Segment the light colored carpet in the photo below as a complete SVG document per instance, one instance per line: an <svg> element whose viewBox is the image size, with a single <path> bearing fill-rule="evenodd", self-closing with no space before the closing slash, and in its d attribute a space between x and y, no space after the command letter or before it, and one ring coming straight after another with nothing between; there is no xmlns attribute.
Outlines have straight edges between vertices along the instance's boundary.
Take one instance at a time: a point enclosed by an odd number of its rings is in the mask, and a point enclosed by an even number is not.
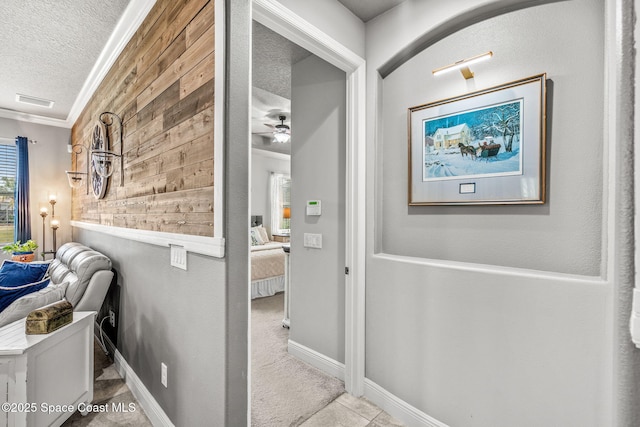
<svg viewBox="0 0 640 427"><path fill-rule="evenodd" d="M283 309L283 293L274 296L252 300L252 427L271 427L298 426L315 413L344 393L344 382L330 376L288 354L287 350L288 330L282 327Z"/></svg>

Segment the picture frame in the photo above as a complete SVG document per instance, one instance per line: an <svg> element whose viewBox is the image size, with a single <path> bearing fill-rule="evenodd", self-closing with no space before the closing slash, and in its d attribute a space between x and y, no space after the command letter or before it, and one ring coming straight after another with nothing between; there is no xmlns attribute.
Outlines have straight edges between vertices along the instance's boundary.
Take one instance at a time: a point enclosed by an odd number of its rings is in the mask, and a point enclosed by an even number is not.
<svg viewBox="0 0 640 427"><path fill-rule="evenodd" d="M546 72L537 75L475 92L408 108L409 160L409 205L545 204L546 185Z"/></svg>

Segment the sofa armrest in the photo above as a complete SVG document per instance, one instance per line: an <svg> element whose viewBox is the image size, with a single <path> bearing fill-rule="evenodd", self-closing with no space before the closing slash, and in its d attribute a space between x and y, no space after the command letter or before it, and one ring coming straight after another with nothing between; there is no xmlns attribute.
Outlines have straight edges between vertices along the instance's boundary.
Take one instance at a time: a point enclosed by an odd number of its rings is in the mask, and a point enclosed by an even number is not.
<svg viewBox="0 0 640 427"><path fill-rule="evenodd" d="M93 274L85 292L80 300L74 308L74 311L99 311L102 305L114 275L112 271L104 270L96 272Z"/></svg>

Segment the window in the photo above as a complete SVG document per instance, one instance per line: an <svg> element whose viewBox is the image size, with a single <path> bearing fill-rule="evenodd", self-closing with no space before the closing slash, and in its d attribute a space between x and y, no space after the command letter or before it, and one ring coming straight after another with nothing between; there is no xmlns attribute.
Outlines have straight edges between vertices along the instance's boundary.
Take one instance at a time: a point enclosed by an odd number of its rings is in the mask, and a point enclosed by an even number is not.
<svg viewBox="0 0 640 427"><path fill-rule="evenodd" d="M10 145L0 144L0 243L12 242L14 238L14 209L16 180L17 150L15 145Z"/></svg>
<svg viewBox="0 0 640 427"><path fill-rule="evenodd" d="M290 234L291 183L290 176L279 173L272 173L271 178L271 234Z"/></svg>

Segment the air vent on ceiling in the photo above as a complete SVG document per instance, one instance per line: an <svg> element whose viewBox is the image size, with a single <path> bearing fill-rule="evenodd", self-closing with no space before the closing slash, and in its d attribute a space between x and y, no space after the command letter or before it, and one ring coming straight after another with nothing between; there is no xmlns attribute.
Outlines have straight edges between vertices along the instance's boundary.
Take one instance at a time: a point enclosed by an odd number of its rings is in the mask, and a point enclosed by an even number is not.
<svg viewBox="0 0 640 427"><path fill-rule="evenodd" d="M44 99L25 95L20 94L16 94L16 101L27 104L47 108L52 108L54 104L54 101Z"/></svg>

